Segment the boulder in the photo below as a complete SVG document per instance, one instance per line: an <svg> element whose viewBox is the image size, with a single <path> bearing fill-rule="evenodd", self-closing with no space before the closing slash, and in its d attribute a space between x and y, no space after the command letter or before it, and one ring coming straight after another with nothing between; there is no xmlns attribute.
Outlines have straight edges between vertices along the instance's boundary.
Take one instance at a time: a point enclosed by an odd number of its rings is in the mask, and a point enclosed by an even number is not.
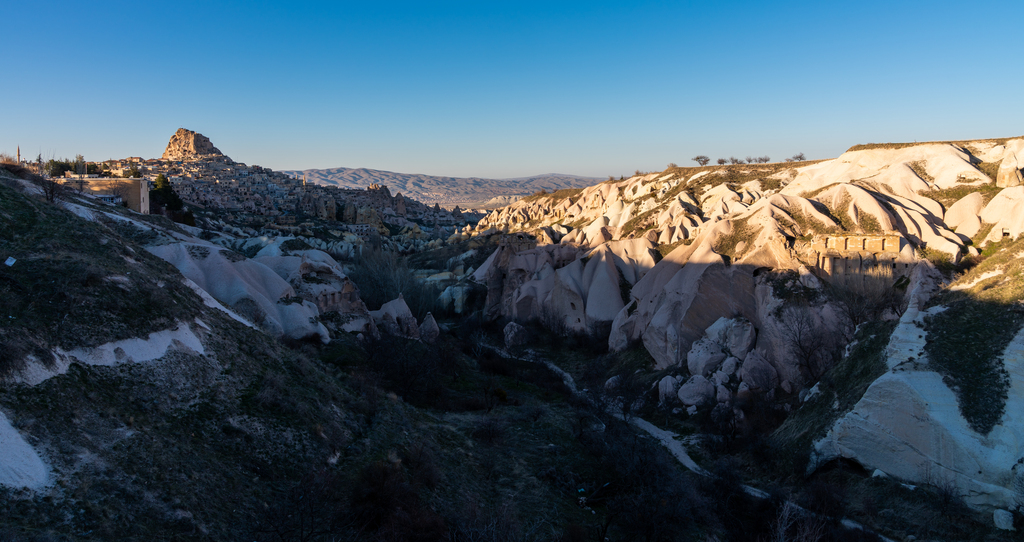
<svg viewBox="0 0 1024 542"><path fill-rule="evenodd" d="M658 383L659 402L664 403L669 400L677 397L677 393L681 383L681 378L673 376L664 376Z"/></svg>
<svg viewBox="0 0 1024 542"><path fill-rule="evenodd" d="M756 339L756 331L752 323L744 318L734 318L730 319L722 317L706 330L707 337L723 346L728 353L742 361L745 357L747 352L752 348Z"/></svg>
<svg viewBox="0 0 1024 542"><path fill-rule="evenodd" d="M721 345L713 340L705 337L693 343L686 357L687 361L687 367L692 375L708 376L727 356L722 350Z"/></svg>
<svg viewBox="0 0 1024 542"><path fill-rule="evenodd" d="M699 375L694 375L685 383L679 389L677 395L680 401L687 406L700 406L712 400L716 395L716 388L713 383L703 376Z"/></svg>
<svg viewBox="0 0 1024 542"><path fill-rule="evenodd" d="M729 376L734 375L738 368L740 364L740 360L735 357L729 357L722 363L721 370L725 375Z"/></svg>
<svg viewBox="0 0 1024 542"><path fill-rule="evenodd" d="M503 330L504 340L506 348L510 348L527 344L529 338L529 334L526 328L515 322L509 322Z"/></svg>
<svg viewBox="0 0 1024 542"><path fill-rule="evenodd" d="M750 389L764 391L768 391L774 389L779 383L779 378L776 369L757 351L753 351L748 355L739 371L739 376L740 380L748 385Z"/></svg>
<svg viewBox="0 0 1024 542"><path fill-rule="evenodd" d="M993 513L993 518L994 524L997 529L1011 531L1015 531L1013 514L1007 510L1001 509L996 509Z"/></svg>
<svg viewBox="0 0 1024 542"><path fill-rule="evenodd" d="M382 323L385 332L393 335L400 336L412 339L420 339L420 333L416 320L401 294L400 293L399 297L382 305L381 309L370 313L373 317L375 323Z"/></svg>
<svg viewBox="0 0 1024 542"><path fill-rule="evenodd" d="M419 328L420 336L421 340L429 344L433 343L439 338L440 330L432 314L428 312Z"/></svg>
<svg viewBox="0 0 1024 542"><path fill-rule="evenodd" d="M732 392L725 386L719 384L716 388L716 398L717 402L722 403L728 403L732 398Z"/></svg>

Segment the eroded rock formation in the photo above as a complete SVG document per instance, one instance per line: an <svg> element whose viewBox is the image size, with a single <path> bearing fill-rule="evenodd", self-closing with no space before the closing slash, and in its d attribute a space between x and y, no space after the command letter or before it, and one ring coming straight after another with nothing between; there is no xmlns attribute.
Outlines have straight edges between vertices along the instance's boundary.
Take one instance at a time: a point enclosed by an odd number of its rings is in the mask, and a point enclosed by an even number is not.
<svg viewBox="0 0 1024 542"><path fill-rule="evenodd" d="M171 138L162 156L163 160L190 160L203 157L216 156L223 156L220 150L216 148L206 136L190 130L179 128Z"/></svg>

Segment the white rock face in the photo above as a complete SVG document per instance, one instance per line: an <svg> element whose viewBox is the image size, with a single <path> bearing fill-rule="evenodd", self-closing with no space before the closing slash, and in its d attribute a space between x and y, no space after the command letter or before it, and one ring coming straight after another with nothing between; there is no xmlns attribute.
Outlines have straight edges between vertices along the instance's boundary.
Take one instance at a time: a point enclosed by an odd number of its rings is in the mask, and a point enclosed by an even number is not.
<svg viewBox="0 0 1024 542"><path fill-rule="evenodd" d="M962 198L953 204L946 212L944 218L946 225L957 233L968 237L972 237L981 229L981 212L985 205L984 198L980 192L974 192Z"/></svg>
<svg viewBox="0 0 1024 542"><path fill-rule="evenodd" d="M66 373L71 364L75 362L87 365L111 366L123 363L145 363L161 358L171 351L179 351L194 354L204 354L205 350L201 340L187 324L181 322L174 328L151 333L146 336L116 341L89 348L76 348L69 351L54 349L55 360L52 366L46 366L31 357L27 362L25 369L14 377L13 381L32 385L36 385L54 376ZM206 326L197 319L197 325L201 327Z"/></svg>
<svg viewBox="0 0 1024 542"><path fill-rule="evenodd" d="M41 489L51 484L49 469L37 452L12 425L4 413L0 411L0 485L12 488Z"/></svg>
<svg viewBox="0 0 1024 542"><path fill-rule="evenodd" d="M1024 139L1015 139L1007 142L997 175L996 181L996 185L1000 187L1014 187L1024 184L1024 175L1021 170L1024 169Z"/></svg>
<svg viewBox="0 0 1024 542"><path fill-rule="evenodd" d="M1010 238L1015 239L1024 232L1024 186L1015 186L1001 191L989 202L981 212L980 217L982 222L994 224L994 226L983 242L999 242L1006 233Z"/></svg>
<svg viewBox="0 0 1024 542"><path fill-rule="evenodd" d="M815 465L836 457L852 458L868 468L881 468L895 477L919 483L952 482L972 506L1009 506L1012 502L1012 476L1019 467L1016 461L1024 455L1024 330L1016 336L1003 353L1004 365L1010 376L1010 387L1003 417L990 433L983 435L976 433L960 413L956 396L943 381L940 375L927 369L927 356L923 350L927 335L923 328L924 313L918 309L928 297L921 294L930 279L926 266L919 266L912 277L911 305L904 314L887 347L887 364L892 369L873 383L852 411L840 418L824 438L815 444Z"/></svg>
<svg viewBox="0 0 1024 542"><path fill-rule="evenodd" d="M272 335L301 339L310 336L319 336L323 342L329 341L329 334L326 328L315 320L319 313L318 307L308 301L283 303L278 301L296 296L295 291L288 283L267 266L247 259L238 261L225 257L223 251L216 245L184 242L147 247L147 250L175 266L185 276L220 302L251 320L262 320L255 323Z"/></svg>

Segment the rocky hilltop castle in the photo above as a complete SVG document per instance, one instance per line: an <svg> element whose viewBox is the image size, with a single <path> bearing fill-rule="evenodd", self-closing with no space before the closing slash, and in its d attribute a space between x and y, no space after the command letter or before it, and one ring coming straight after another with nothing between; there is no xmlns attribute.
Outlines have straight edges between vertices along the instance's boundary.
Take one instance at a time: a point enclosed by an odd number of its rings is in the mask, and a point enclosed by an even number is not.
<svg viewBox="0 0 1024 542"><path fill-rule="evenodd" d="M162 156L162 160L191 160L204 157L220 157L227 158L212 143L209 138L198 133L184 128L179 128L171 138Z"/></svg>

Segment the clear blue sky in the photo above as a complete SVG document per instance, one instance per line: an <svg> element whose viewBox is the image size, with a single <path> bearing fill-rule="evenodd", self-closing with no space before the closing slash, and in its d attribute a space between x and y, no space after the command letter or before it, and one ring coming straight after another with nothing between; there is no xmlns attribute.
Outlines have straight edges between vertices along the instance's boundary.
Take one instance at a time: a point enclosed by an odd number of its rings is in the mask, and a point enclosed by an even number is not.
<svg viewBox="0 0 1024 542"><path fill-rule="evenodd" d="M1024 135L1021 1L693 2L443 2L228 2L36 1L5 4L2 54L8 75L0 86L2 152L61 157L82 153L89 161L130 156L158 157L177 127L200 131L232 159L279 169L354 167L457 176L509 177L554 172L601 176L662 169L670 162L689 164L693 155L782 158L802 151L810 158L834 157L856 143L998 137Z"/></svg>

